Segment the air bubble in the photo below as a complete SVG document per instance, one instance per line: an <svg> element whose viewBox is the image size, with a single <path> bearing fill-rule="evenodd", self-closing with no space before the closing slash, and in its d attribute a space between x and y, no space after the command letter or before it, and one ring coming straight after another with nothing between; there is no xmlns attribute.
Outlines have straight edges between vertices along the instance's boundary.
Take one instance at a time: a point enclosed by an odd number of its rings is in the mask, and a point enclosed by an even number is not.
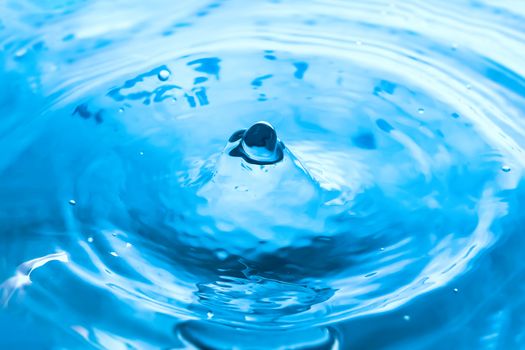
<svg viewBox="0 0 525 350"><path fill-rule="evenodd" d="M506 165L503 165L501 168L502 171L506 173L510 172L511 170L510 166Z"/></svg>
<svg viewBox="0 0 525 350"><path fill-rule="evenodd" d="M212 312L208 312L207 315L207 319L209 320L213 318L214 317L214 313Z"/></svg>
<svg viewBox="0 0 525 350"><path fill-rule="evenodd" d="M76 201L74 199L70 199L72 200L69 200L69 204L73 206L76 205Z"/></svg>
<svg viewBox="0 0 525 350"><path fill-rule="evenodd" d="M88 243L93 243L94 240L93 237L88 237L87 240Z"/></svg>
<svg viewBox="0 0 525 350"><path fill-rule="evenodd" d="M459 289L458 288L454 288L453 291L454 293L458 293L459 291Z"/></svg>
<svg viewBox="0 0 525 350"><path fill-rule="evenodd" d="M111 255L115 257L118 257L118 253L117 253L114 251L110 252Z"/></svg>
<svg viewBox="0 0 525 350"><path fill-rule="evenodd" d="M164 81L168 80L170 76L170 72L168 70L164 69L158 73L158 79L162 81Z"/></svg>
<svg viewBox="0 0 525 350"><path fill-rule="evenodd" d="M419 108L418 111L419 114L424 114L425 110L423 108Z"/></svg>
<svg viewBox="0 0 525 350"><path fill-rule="evenodd" d="M404 314L403 319L408 322L409 320L410 322L410 318L411 319L409 315L405 315Z"/></svg>

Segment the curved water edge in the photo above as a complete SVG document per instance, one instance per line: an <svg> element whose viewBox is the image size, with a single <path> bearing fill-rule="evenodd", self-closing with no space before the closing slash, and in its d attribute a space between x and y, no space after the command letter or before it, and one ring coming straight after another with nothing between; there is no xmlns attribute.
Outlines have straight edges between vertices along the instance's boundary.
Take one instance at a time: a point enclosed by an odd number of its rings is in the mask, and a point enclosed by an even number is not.
<svg viewBox="0 0 525 350"><path fill-rule="evenodd" d="M352 324L358 320L384 320L415 304L414 315L427 309L429 300L444 300L451 305L466 292L456 286L481 274L488 261L509 251L509 261L518 261L519 229L522 224L525 112L525 7L515 2L459 1L449 5L436 1L379 1L355 2L328 0L305 3L293 1L198 1L176 4L159 1L155 4L85 1L57 3L11 2L1 3L0 41L1 145L5 155L0 160L0 219L3 229L0 240L6 252L2 267L1 304L7 310L20 310L45 322L56 334L65 332L95 346L110 347L113 342L140 345L190 341L205 323L211 335L202 344L216 344L215 327L235 326L250 335L283 329L298 335L310 328L319 332L319 344L339 344L338 335L324 326ZM494 272L491 279L511 295L523 270ZM247 132L261 120L269 123L277 134L261 129L272 142L263 146ZM478 277L471 282L487 303L497 303ZM503 314L521 311L520 299L500 310ZM112 317L96 317L101 304L112 311ZM245 130L241 138L234 138L236 130ZM440 336L428 329L427 338ZM454 291L438 299L444 289Z"/></svg>

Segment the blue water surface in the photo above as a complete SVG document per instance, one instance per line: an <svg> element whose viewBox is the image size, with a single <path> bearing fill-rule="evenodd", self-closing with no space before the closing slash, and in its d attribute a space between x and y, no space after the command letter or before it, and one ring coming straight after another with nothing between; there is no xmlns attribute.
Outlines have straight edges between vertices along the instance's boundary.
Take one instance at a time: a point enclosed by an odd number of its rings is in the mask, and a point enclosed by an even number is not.
<svg viewBox="0 0 525 350"><path fill-rule="evenodd" d="M525 214L525 2L517 0L261 0L113 1L91 0L0 0L0 329L1 349L525 349Z"/></svg>

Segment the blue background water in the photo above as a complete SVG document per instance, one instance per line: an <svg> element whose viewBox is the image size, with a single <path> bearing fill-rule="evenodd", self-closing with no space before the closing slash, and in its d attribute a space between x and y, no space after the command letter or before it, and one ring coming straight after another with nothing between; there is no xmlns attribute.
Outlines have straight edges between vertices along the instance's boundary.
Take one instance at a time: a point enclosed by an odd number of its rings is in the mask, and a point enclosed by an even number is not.
<svg viewBox="0 0 525 350"><path fill-rule="evenodd" d="M239 1L56 1L2 0L0 8L0 348L107 349L251 348L430 349L525 349L523 238L525 115L525 2L512 0L454 1ZM229 135L262 119L271 123L286 148L282 162L261 167L227 155Z"/></svg>

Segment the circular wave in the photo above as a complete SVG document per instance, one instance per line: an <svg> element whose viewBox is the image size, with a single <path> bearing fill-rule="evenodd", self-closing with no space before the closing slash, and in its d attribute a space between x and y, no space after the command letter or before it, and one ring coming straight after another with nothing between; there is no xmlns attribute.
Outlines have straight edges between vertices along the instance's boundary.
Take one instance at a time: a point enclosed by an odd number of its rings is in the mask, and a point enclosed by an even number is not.
<svg viewBox="0 0 525 350"><path fill-rule="evenodd" d="M114 325L90 320L84 308L76 304L62 287L66 284L82 295L100 298L115 308L120 320L131 311L157 313L181 320L198 319L256 329L318 326L392 310L467 273L487 250L513 233L508 224L520 220L518 199L522 194L525 87L523 60L525 33L520 26L525 9L486 2L445 4L434 1L381 1L353 2L329 0L302 4L294 1L222 2L193 1L191 5L129 3L72 2L52 6L28 1L1 9L9 16L0 33L3 65L0 87L5 97L0 143L7 154L0 161L2 185L2 225L12 228L2 238L19 253L10 265L57 252L68 258L44 260L46 275L60 274L61 278L47 278L24 268L19 275L36 279L26 297L37 313L46 315L55 303L63 304L62 327L71 328L89 341L103 343L104 336L86 334L88 328L119 335ZM229 135L261 120L272 123L285 148L283 160L274 164L255 165L227 153ZM23 279L9 279L4 283L3 304L10 304ZM41 252L25 252L21 239L38 239ZM457 14L468 9L469 17Z"/></svg>

